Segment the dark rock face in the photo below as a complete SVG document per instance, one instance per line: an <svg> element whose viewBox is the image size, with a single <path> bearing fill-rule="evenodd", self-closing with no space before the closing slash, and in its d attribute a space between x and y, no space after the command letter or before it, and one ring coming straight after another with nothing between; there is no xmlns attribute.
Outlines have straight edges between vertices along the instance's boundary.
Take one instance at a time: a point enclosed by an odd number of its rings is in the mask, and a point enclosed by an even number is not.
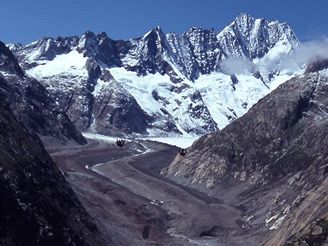
<svg viewBox="0 0 328 246"><path fill-rule="evenodd" d="M218 69L219 62L222 57L222 52L221 48L218 43L214 29L208 30L196 27L192 27L186 32L179 36L177 34L171 33L167 34L168 41L173 48L174 52L174 57L179 67L187 77L193 80L198 78L200 74L208 74Z"/></svg>
<svg viewBox="0 0 328 246"><path fill-rule="evenodd" d="M105 245L94 223L82 207L64 178L47 153L44 149L40 140L36 135L28 133L27 129L15 119L9 107L1 96L0 103L0 203L0 244L5 246L20 245Z"/></svg>
<svg viewBox="0 0 328 246"><path fill-rule="evenodd" d="M56 95L61 96L62 100L64 99L67 103L63 104L66 106L66 112L70 115L73 122L78 129L85 130L91 125L94 100L92 93L94 90L96 82L100 76L101 70L98 64L92 59L88 59L85 66L88 74L87 80L83 81L83 86L75 89L66 94L60 90L56 90Z"/></svg>
<svg viewBox="0 0 328 246"><path fill-rule="evenodd" d="M8 49L4 43L0 42L0 71L3 71L16 74L20 77L22 77L24 76L24 72L23 71L19 65L15 57L12 52Z"/></svg>
<svg viewBox="0 0 328 246"><path fill-rule="evenodd" d="M326 217L328 216L317 219L309 225L304 228L299 232L290 237L286 245L327 245L328 241L328 217Z"/></svg>
<svg viewBox="0 0 328 246"><path fill-rule="evenodd" d="M190 109L191 115L193 118L198 119L203 118L206 123L202 130L205 129L206 132L212 132L218 129L215 126L216 124L212 118L209 111L207 107L204 106L202 97L199 91L196 91L191 97L191 104L189 105ZM204 132L198 129L187 129L187 132L193 132L200 135ZM194 106L191 105L194 104Z"/></svg>
<svg viewBox="0 0 328 246"><path fill-rule="evenodd" d="M125 41L120 40L116 41L109 38L105 32L101 33L102 34L97 35L89 31L84 34L82 39L79 40L78 48L77 50L82 53L89 57L93 57L96 61L101 62L105 64L110 67L113 66L121 66L122 64L121 58L127 53L129 47L129 43ZM74 47L74 44L70 48Z"/></svg>
<svg viewBox="0 0 328 246"><path fill-rule="evenodd" d="M163 75L168 74L173 77L177 77L173 69L170 65L165 59L165 56L169 57L170 52L170 48L165 36L165 35L159 27L157 27L149 32L143 37L139 39L131 40L131 47L127 55L134 59L138 61L137 64L132 66L128 64L125 66L132 71L136 71L140 75L145 75L149 73L153 74L157 72Z"/></svg>
<svg viewBox="0 0 328 246"><path fill-rule="evenodd" d="M289 245L323 245L327 242L328 234L326 230L327 222L327 201L322 199L326 196L327 184L326 180L327 174L326 164L328 159L327 139L328 133L327 127L328 121L328 75L327 70L315 70L317 71L293 78L282 85L261 100L242 117L233 122L221 131L200 138L187 152L186 157L177 156L168 169L169 174L182 177L192 183L202 183L213 192L219 187L226 187L226 193L220 193L220 197L229 197L229 188L238 194L235 202L243 208L245 219L243 227L256 234L250 233L247 237L261 238L264 245L279 245L287 243Z"/></svg>
<svg viewBox="0 0 328 246"><path fill-rule="evenodd" d="M52 136L64 142L71 139L81 144L87 143L81 134L76 129L65 113L61 111L42 84L36 80L26 76L11 52L4 44L0 42L0 55L3 61L0 69L3 73L4 77L0 75L0 93L2 98L9 102L11 108L17 118L23 122L30 130L43 136Z"/></svg>
<svg viewBox="0 0 328 246"><path fill-rule="evenodd" d="M317 60L314 61L307 66L306 72L311 73L315 72L328 68L328 60L323 58L318 57Z"/></svg>
<svg viewBox="0 0 328 246"><path fill-rule="evenodd" d="M122 131L127 134L136 133L141 133L145 134L148 124L152 121L151 117L146 114L141 108L133 97L129 93L124 91L115 81L111 80L106 82L111 86L104 87L100 92L99 96L95 99L93 108L95 124L90 127L98 132L103 134L114 135L118 133L116 132Z"/></svg>

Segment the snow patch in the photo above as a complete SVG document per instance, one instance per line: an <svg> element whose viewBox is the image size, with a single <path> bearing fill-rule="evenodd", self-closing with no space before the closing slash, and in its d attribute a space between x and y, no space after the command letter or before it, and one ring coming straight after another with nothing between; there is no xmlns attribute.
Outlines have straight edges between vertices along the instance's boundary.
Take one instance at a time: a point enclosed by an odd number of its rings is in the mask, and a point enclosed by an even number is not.
<svg viewBox="0 0 328 246"><path fill-rule="evenodd" d="M275 230L276 229L281 225L284 220L286 216L286 215L283 216L277 219L274 223L269 229L270 230Z"/></svg>
<svg viewBox="0 0 328 246"><path fill-rule="evenodd" d="M27 71L29 75L37 78L41 78L54 76L60 74L67 74L73 76L85 77L88 75L85 66L86 62L88 58L83 56L83 54L79 53L75 50L74 50L66 54L58 55L51 61L41 61L41 64Z"/></svg>
<svg viewBox="0 0 328 246"><path fill-rule="evenodd" d="M281 214L277 214L273 216L269 218L268 217L265 221L266 225L266 227L269 227L269 230L274 230L276 229L281 225L284 220L286 216L286 214L280 217L278 216ZM271 223L271 227L270 225Z"/></svg>

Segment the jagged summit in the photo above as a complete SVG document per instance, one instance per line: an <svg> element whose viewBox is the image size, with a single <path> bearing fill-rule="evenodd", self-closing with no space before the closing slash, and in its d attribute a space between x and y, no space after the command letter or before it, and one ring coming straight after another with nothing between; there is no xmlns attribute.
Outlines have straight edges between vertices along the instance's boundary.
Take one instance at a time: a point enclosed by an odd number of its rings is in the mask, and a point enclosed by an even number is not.
<svg viewBox="0 0 328 246"><path fill-rule="evenodd" d="M137 129L137 134L201 134L223 127L246 112L254 103L276 86L292 76L294 72L286 74L275 67L269 69L261 65L263 60L278 59L281 55L289 53L300 44L293 32L287 24L261 19L256 19L246 14L241 14L229 25L221 31L196 27L192 27L182 34L166 33L159 27L155 27L141 37L128 40L113 40L105 33L96 34L89 31L80 36L52 39L44 39L22 46L11 46L16 55L28 74L41 80L55 96L81 130L90 130L107 133L119 130L129 134ZM120 128L116 122L123 122L116 111L125 112L124 103L117 99L125 97L142 117L135 121L131 119L133 114L129 111L125 117L126 124ZM244 64L229 62L230 58L241 58L255 64L262 69L241 73L242 69L236 69ZM116 88L115 97L107 95L112 89Z"/></svg>
<svg viewBox="0 0 328 246"><path fill-rule="evenodd" d="M153 28L148 32L147 33L146 35L151 33L154 32L158 34L164 34L164 33L161 27L159 26L157 26Z"/></svg>
<svg viewBox="0 0 328 246"><path fill-rule="evenodd" d="M267 54L270 49L280 46L281 43L290 51L299 45L299 41L289 25L285 23L281 23L275 20L271 21L262 18L260 19L256 19L244 13L239 15L236 19L220 32L217 36L220 46L224 48L225 56L231 56L242 57L250 59L261 58Z"/></svg>

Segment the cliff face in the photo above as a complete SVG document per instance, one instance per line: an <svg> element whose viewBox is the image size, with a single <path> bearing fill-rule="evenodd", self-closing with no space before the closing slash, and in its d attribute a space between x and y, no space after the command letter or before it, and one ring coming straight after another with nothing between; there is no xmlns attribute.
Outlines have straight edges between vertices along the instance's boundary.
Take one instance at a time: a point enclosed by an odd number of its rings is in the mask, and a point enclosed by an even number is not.
<svg viewBox="0 0 328 246"><path fill-rule="evenodd" d="M78 200L59 170L44 149L42 144L38 137L34 134L29 133L27 129L20 123L15 118L8 105L1 96L0 103L0 215L0 244L5 246L10 245L104 245L103 241L99 233L97 228L80 204Z"/></svg>
<svg viewBox="0 0 328 246"><path fill-rule="evenodd" d="M221 131L202 137L189 148L185 157L177 156L168 169L169 174L181 177L195 184L200 183L214 192L217 187L228 187L238 194L235 199L245 212L245 222L244 227L256 231L258 237L260 233L269 235L263 237L264 243L271 245L279 245L284 243L306 242L310 245L320 245L327 240L328 235L326 230L327 220L327 203L325 199L327 187L327 179L328 141L328 102L327 98L328 90L328 72L325 60L310 65L307 73L289 80L260 101L246 114L229 125ZM221 197L228 197L228 194L220 193Z"/></svg>

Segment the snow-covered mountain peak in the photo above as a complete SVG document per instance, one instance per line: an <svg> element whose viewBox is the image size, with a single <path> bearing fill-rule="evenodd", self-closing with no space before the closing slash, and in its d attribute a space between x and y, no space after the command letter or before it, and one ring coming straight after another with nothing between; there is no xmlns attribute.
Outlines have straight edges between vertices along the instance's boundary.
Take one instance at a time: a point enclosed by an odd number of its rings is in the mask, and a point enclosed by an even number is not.
<svg viewBox="0 0 328 246"><path fill-rule="evenodd" d="M254 22L256 22L260 23L260 22L265 20L263 19L257 19L245 13L240 13L235 19L229 26L233 25L235 22L241 30L245 32L247 31Z"/></svg>
<svg viewBox="0 0 328 246"><path fill-rule="evenodd" d="M145 40L164 40L166 39L166 35L160 26L156 26L143 35L141 38L133 39L135 41L140 40L138 41Z"/></svg>
<svg viewBox="0 0 328 246"><path fill-rule="evenodd" d="M246 14L240 14L236 19L220 32L217 36L219 43L227 57L233 56L236 57L240 57L250 59L260 58L267 54L271 48L275 46L278 42L282 42L291 48L287 52L296 47L299 46L299 42L296 36L288 24L279 22L275 20L273 21L269 21L265 19L257 19Z"/></svg>
<svg viewBox="0 0 328 246"><path fill-rule="evenodd" d="M76 46L80 49L83 49L87 47L89 45L95 40L96 36L93 32L89 31L86 32L80 37L79 38L78 46Z"/></svg>
<svg viewBox="0 0 328 246"><path fill-rule="evenodd" d="M214 32L214 28L206 29L201 27L195 26L193 26L189 28L185 33L186 34L198 33L205 32Z"/></svg>
<svg viewBox="0 0 328 246"><path fill-rule="evenodd" d="M88 48L84 46L86 46L90 43L98 43L98 44L104 41L104 40L108 40L112 41L112 39L108 36L106 32L102 32L98 34L95 33L91 31L88 31L79 37L79 46L83 46L86 48Z"/></svg>
<svg viewBox="0 0 328 246"><path fill-rule="evenodd" d="M152 28L151 32L155 32L159 34L164 33L161 27L159 26L155 26L157 27Z"/></svg>
<svg viewBox="0 0 328 246"><path fill-rule="evenodd" d="M152 45L149 43L154 43L155 47L149 47L150 49L155 48L159 48L159 49L166 45L165 43L166 41L166 36L160 26L158 26L152 29L143 36L141 40L148 43L148 45Z"/></svg>
<svg viewBox="0 0 328 246"><path fill-rule="evenodd" d="M113 40L105 33L96 34L89 31L80 36L52 39L43 39L24 46L10 46L30 76L34 76L44 83L68 112L73 120L81 130L91 130L104 133L111 133L120 129L127 133L135 132L144 134L149 133L156 134L163 133L202 134L225 126L245 113L251 106L277 86L300 71L280 71L276 64L279 64L279 59L293 50L299 43L291 28L285 23L254 18L246 14L241 14L229 25L220 32L213 29L206 29L194 26L182 34L172 33L165 34L160 27L155 27L141 37L128 40Z"/></svg>
<svg viewBox="0 0 328 246"><path fill-rule="evenodd" d="M235 20L240 19L256 19L254 17L245 12L241 12L235 19Z"/></svg>

